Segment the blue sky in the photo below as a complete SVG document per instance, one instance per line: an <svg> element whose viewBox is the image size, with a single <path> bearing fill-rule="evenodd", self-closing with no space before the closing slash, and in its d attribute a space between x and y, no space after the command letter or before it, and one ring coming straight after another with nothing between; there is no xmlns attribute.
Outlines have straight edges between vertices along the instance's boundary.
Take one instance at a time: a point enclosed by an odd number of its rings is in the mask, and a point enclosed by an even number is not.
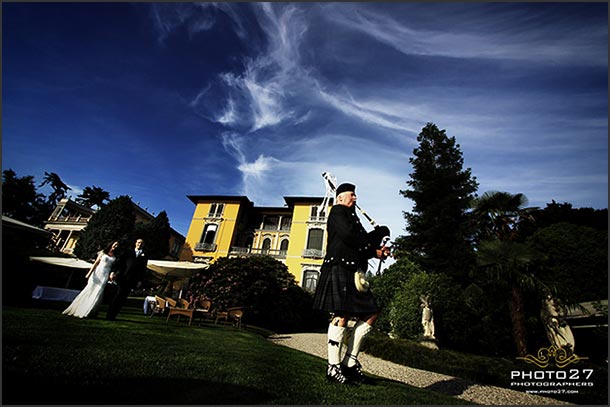
<svg viewBox="0 0 610 407"><path fill-rule="evenodd" d="M400 195L412 170L408 161L417 145L416 136L429 121L458 141L467 166L480 184L478 193L495 190L526 194L530 205L543 207L552 200L571 203L575 207L607 208L608 182L608 16L607 3L334 3L2 3L2 169L13 168L18 176L33 175L39 185L46 171L55 172L70 186L74 197L86 186L101 186L114 197L128 194L153 214L166 210L173 228L186 236L194 207L186 195L246 195L258 206L283 206L283 196L324 196L325 188L321 173L328 170L339 182L355 182L360 205L380 223L389 225L395 236L404 234L403 211L410 211L412 203Z"/></svg>

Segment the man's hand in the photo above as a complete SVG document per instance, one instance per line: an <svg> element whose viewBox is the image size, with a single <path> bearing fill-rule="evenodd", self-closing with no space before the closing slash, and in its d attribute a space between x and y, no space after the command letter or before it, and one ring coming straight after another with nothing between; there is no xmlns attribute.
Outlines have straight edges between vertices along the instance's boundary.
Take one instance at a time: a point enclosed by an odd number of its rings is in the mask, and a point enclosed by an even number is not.
<svg viewBox="0 0 610 407"><path fill-rule="evenodd" d="M112 271L109 275L109 279L110 281L114 281L115 275L114 271L113 273Z"/></svg>
<svg viewBox="0 0 610 407"><path fill-rule="evenodd" d="M385 246L376 250L377 254L377 258L384 260L385 259L390 255L390 248Z"/></svg>

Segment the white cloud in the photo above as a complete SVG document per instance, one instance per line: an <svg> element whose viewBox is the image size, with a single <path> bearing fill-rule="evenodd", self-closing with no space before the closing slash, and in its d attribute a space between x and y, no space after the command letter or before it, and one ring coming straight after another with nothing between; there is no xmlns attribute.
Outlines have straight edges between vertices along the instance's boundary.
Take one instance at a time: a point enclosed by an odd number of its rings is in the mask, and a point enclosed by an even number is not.
<svg viewBox="0 0 610 407"><path fill-rule="evenodd" d="M549 63L589 64L600 66L607 66L607 54L598 52L598 47L592 46L591 42L599 43L605 41L607 31L566 26L561 36L556 36L556 30L552 31L554 36L550 37L551 24L521 25L521 31L512 33L513 23L507 24L510 16L498 9L495 16L487 15L490 25L497 24L494 30L481 31L477 33L465 32L450 26L451 17L441 16L437 18L438 24L443 27L443 31L430 29L416 29L414 24L408 22L408 16L402 15L400 20L369 9L360 9L352 13L324 13L325 17L343 26L363 33L405 54L438 56L462 58L509 59L517 60L538 61ZM512 18L523 18L523 16L513 16Z"/></svg>

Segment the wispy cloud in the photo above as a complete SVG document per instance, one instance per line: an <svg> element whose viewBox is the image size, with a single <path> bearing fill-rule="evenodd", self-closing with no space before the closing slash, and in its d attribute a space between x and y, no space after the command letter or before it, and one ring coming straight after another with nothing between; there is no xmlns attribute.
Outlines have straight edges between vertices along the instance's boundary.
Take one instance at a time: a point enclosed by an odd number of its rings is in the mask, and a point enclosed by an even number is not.
<svg viewBox="0 0 610 407"><path fill-rule="evenodd" d="M517 16L514 10L506 11L499 9L484 16L478 15L472 23L479 25L482 18L487 20L486 31L474 33L470 30L455 28L450 23L452 17L439 13L437 25L443 27L442 31L426 28L418 28L407 14L402 15L403 20L399 21L393 16L364 8L352 13L326 13L324 17L352 30L358 31L407 55L439 56L457 58L505 59L535 61L550 63L568 63L574 65L589 64L599 66L607 66L607 53L601 52L598 45L607 39L607 30L577 26L564 26L560 36L553 22L542 24L538 23L526 24L532 16L519 11ZM515 21L527 22L519 25L519 30L515 30Z"/></svg>
<svg viewBox="0 0 610 407"><path fill-rule="evenodd" d="M382 102L363 102L355 100L351 95L342 96L329 93L319 88L319 93L322 99L334 108L348 115L359 119L367 123L374 125L397 130L413 132L417 131L417 126L414 126L412 121L407 125L404 114L408 116L410 107L405 105L402 109L397 110L395 104L393 107L389 101L387 105Z"/></svg>

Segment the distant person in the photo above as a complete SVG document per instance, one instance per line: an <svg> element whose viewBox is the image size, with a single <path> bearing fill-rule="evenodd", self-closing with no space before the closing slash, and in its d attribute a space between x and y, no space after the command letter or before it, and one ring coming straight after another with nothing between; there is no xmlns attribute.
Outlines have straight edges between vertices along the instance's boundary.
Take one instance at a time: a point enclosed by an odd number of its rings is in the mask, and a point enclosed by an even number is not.
<svg viewBox="0 0 610 407"><path fill-rule="evenodd" d="M382 259L388 256L389 248L380 249L379 246L383 237L389 235L389 229L383 225L368 234L360 222L356 213L356 202L355 185L344 182L336 190L336 204L331 208L327 222L328 238L325 257L321 270L320 279L313 298L313 308L331 313L332 318L328 328L327 336L328 364L326 376L329 381L340 383L361 383L366 380L357 357L364 339L371 331L380 311L371 292L365 288L357 289L355 275L357 271L366 271L368 267L368 259L376 257ZM347 328L348 321L353 318L358 318L352 330ZM344 339L347 339L346 352L343 360L341 356Z"/></svg>
<svg viewBox="0 0 610 407"><path fill-rule="evenodd" d="M63 314L80 318L84 318L89 316L95 317L103 298L103 294L111 272L111 269L116 260L115 251L119 245L118 241L114 241L101 251L99 253L94 263L86 275L88 281L86 286L63 312Z"/></svg>
<svg viewBox="0 0 610 407"><path fill-rule="evenodd" d="M110 275L110 279L116 282L117 286L116 292L109 305L106 318L109 320L115 320L126 301L128 296L133 288L144 279L147 267L148 260L144 251L144 239L137 239L135 243L135 248L130 248L124 251L118 258L114 270Z"/></svg>

